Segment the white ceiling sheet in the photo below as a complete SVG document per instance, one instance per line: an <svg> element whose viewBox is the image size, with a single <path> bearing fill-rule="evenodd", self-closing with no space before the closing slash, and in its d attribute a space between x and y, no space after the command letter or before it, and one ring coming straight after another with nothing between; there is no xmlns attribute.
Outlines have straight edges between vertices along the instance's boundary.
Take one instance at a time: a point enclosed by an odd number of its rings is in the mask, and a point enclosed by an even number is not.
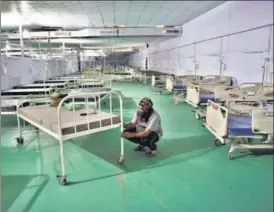
<svg viewBox="0 0 274 212"><path fill-rule="evenodd" d="M50 26L55 26L72 27L73 24L76 27L91 27L98 26L103 27L105 25L114 23L113 19L117 20L117 24L127 24L128 27L137 27L141 26L152 27L165 24L169 25L173 25L177 24L181 25L190 19L198 16L222 3L224 1L28 1L28 10L26 16L31 23L39 24L39 20L43 17L45 18L49 16L54 12L59 14L61 21L44 23ZM12 8L22 15L22 1L2 1L1 6L2 17L1 24L2 28L8 25L15 25L19 23L12 23L14 22L5 23L7 14L12 12ZM66 19L71 16L70 20L77 17L77 23L72 23ZM33 13L36 13L36 19L35 20L31 18Z"/></svg>
<svg viewBox="0 0 274 212"><path fill-rule="evenodd" d="M23 9L22 5L22 1L1 1L1 25L2 29L13 27L17 27L20 21L24 25L32 26L33 25L38 25L54 27L61 27L69 29L75 29L89 27L101 27L117 25L124 25L127 27L154 27L158 25L166 25L170 26L175 25L181 25L200 15L224 2L225 1L27 1L27 9ZM158 38L142 38L135 37L131 38L112 39L114 38L102 39L100 43L115 43L121 45L133 43L140 43L151 42Z"/></svg>

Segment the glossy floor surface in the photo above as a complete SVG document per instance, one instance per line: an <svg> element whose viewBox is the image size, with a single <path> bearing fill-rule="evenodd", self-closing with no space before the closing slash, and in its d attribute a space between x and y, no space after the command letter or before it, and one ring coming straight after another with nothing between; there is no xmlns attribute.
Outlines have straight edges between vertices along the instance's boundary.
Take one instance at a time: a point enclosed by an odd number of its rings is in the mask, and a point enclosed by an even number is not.
<svg viewBox="0 0 274 212"><path fill-rule="evenodd" d="M41 132L37 138L34 134L25 135L25 145L17 145L14 138L17 134L16 129L16 120L11 117L2 117L1 139L2 143L2 211L17 212L27 211L34 212L172 212L244 212L273 211L273 155L267 155L257 156L249 153L243 154L237 153L235 159L231 161L227 157L229 145L217 148L214 144L214 137L202 126L201 121L196 120L191 107L186 104L175 105L171 103L171 95L157 95L148 87L138 84L113 84L115 89L120 90L124 97L124 119L129 121L136 108L136 104L142 97L147 96L153 99L156 110L161 114L165 136L159 143L159 154L153 158L148 158L142 153L133 152L134 145L125 141L125 165L119 166L116 162L119 156L120 146L119 129L110 130L75 139L64 143L66 163L69 185L65 187L59 185L55 177L60 171L60 161L58 141Z"/></svg>

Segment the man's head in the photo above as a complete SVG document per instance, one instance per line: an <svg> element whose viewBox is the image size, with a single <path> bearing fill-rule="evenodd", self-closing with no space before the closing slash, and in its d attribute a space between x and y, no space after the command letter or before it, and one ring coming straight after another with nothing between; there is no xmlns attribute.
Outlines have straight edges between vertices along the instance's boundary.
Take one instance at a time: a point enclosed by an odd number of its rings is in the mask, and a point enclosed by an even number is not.
<svg viewBox="0 0 274 212"><path fill-rule="evenodd" d="M146 120L147 122L150 117L153 111L153 103L150 98L149 98L146 97L142 99L139 104L138 109L138 114L139 114L141 119L145 119L145 122Z"/></svg>

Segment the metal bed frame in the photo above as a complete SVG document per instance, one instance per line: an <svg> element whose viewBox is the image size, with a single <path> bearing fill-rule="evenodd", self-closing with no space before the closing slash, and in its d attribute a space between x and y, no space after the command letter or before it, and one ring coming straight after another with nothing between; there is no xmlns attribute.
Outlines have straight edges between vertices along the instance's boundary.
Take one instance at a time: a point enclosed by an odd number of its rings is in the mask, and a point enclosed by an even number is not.
<svg viewBox="0 0 274 212"><path fill-rule="evenodd" d="M19 144L21 144L24 142L22 128L21 130L20 118L29 123L37 129L36 131L38 134L38 129L44 132L58 140L60 145L61 166L62 174L57 176L60 185L68 185L65 166L65 160L63 142L67 140L86 135L98 132L120 127L122 133L123 129L123 105L122 98L117 92L113 91L106 91L108 92L89 93L75 92L70 94L61 100L57 108L58 128L58 133L54 132L39 124L33 121L25 115L18 110L20 109L25 99L29 98L32 103L31 95L25 98L21 98L17 106L17 110L16 115L17 113L18 131L19 135L16 139ZM73 111L71 111L73 116L74 124L74 133L66 135L63 135L62 129L61 116L61 109L66 100L73 98L72 99L74 104L74 98L85 98L85 104L87 110L88 108L88 99L93 97L96 104L98 103L99 116L98 120L100 124L100 128L90 129L89 116L87 112L87 128L83 131L77 132L77 127L75 119L75 107L73 107ZM101 111L101 99L100 95L109 96L110 103L109 101L110 107L110 114L112 115L112 94L114 94L118 97L120 105L120 121L117 125L113 123L113 115L111 118L111 124L106 126L102 126ZM118 164L122 165L124 162L124 142L122 137L121 140L121 145L120 156L118 160ZM96 97L99 97L97 103L96 101Z"/></svg>

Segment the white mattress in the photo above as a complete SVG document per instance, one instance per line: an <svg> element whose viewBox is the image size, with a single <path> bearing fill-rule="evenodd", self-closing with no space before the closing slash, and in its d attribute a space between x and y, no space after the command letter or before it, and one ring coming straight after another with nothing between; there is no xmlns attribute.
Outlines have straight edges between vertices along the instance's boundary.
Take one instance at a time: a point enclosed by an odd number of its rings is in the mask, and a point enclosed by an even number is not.
<svg viewBox="0 0 274 212"><path fill-rule="evenodd" d="M40 125L56 134L59 134L58 124L57 111L57 107L51 107L48 105L41 105L43 106L27 107L18 109L18 113L29 119L35 123ZM91 129L95 129L100 127L99 112L93 114L95 109L83 109L75 111L75 120L77 132L86 131L88 127L87 125L88 123ZM61 108L61 126L63 135L67 135L75 133L74 130L74 126L73 111L69 111L69 110L65 108ZM120 124L120 116L104 112L100 112L101 121L102 127L111 125L111 118L114 124ZM87 121L87 116L81 116L82 113L89 113L89 118Z"/></svg>

